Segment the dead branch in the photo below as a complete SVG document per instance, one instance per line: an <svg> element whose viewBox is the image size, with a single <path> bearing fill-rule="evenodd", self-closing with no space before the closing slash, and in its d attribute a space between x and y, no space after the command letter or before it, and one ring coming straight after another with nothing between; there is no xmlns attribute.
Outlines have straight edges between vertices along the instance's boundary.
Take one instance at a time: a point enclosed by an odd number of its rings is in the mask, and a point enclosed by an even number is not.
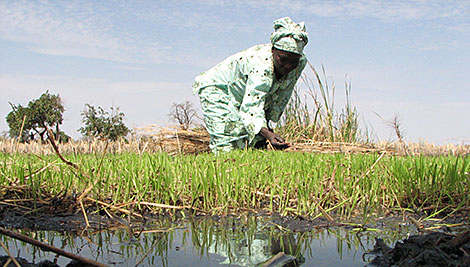
<svg viewBox="0 0 470 267"><path fill-rule="evenodd" d="M92 266L96 266L100 267L105 266L109 266L93 260L85 258L75 254L73 254L63 250L29 237L25 235L8 230L0 227L0 234L6 235L11 237L38 247L45 251L50 251L70 259L78 261Z"/></svg>

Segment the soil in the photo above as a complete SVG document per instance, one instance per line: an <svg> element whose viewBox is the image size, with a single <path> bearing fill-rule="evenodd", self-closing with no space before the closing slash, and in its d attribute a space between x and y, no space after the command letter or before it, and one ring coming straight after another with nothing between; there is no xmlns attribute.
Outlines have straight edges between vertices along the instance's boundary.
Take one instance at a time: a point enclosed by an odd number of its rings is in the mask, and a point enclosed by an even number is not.
<svg viewBox="0 0 470 267"><path fill-rule="evenodd" d="M28 261L22 258L18 257L19 258L15 258L20 265L20 266L25 267L60 267L60 266L48 260L44 260L36 264L29 263ZM91 266L72 260L71 262L66 265L66 267L86 267ZM0 256L0 266L4 266L10 258L7 256ZM16 265L12 262L5 266L7 267L16 267Z"/></svg>
<svg viewBox="0 0 470 267"><path fill-rule="evenodd" d="M384 244L382 240L378 239L374 248L374 253L380 253L381 255L375 258L372 262L378 266L407 266L411 267L418 266L437 266L441 267L452 266L470 266L470 230L457 235L451 235L439 232L434 232L422 235L414 235L410 237L402 242L398 242L393 249Z"/></svg>
<svg viewBox="0 0 470 267"><path fill-rule="evenodd" d="M46 231L69 232L71 233L78 232L86 226L86 222L82 214L68 214L52 215L48 214L36 215L26 215L17 211L7 211L0 213L0 226L7 228L21 229L25 229L37 231ZM103 223L106 219L101 216L89 215L89 220L92 225L95 226L103 225Z"/></svg>

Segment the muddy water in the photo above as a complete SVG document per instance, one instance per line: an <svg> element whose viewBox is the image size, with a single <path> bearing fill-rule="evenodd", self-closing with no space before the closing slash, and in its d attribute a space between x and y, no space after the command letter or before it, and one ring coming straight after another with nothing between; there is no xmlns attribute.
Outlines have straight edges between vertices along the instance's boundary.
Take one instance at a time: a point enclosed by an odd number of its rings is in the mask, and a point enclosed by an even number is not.
<svg viewBox="0 0 470 267"><path fill-rule="evenodd" d="M397 241L406 237L406 233L414 230L404 225L397 224L383 228L360 229L352 227L326 227L320 223L316 226L309 226L311 230L299 232L296 228L289 230L284 224L270 218L249 217L228 220L196 219L173 222L166 220L159 220L145 226L125 226L102 230L90 230L72 234L67 234L50 231L22 232L37 239L72 253L113 266L195 266L260 266L276 257L276 261L271 266L366 266L373 256L370 252L374 246L376 237L383 238L387 244L392 245ZM55 262L60 266L66 266L71 260L39 249L31 245L2 236L12 254L35 264L46 259ZM7 255L2 249L0 255Z"/></svg>

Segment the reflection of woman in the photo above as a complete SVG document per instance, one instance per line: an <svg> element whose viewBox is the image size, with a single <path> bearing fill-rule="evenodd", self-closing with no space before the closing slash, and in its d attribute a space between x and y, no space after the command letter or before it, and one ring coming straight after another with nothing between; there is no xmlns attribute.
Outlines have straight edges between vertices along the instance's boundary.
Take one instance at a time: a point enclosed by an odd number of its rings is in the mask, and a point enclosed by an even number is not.
<svg viewBox="0 0 470 267"><path fill-rule="evenodd" d="M252 234L246 235L244 239L237 235L233 236L229 235L225 242L220 240L217 235L211 237L210 244L207 251L227 258L219 264L246 266L263 266L273 258L281 251L285 254L281 257L277 257L270 266L300 266L305 262L305 258L301 254L301 247L298 243L293 233L289 233L284 235L269 234L265 232L258 231Z"/></svg>
<svg viewBox="0 0 470 267"><path fill-rule="evenodd" d="M225 258L225 260L219 263L222 264L240 266L257 266L272 257L270 250L269 235L259 232L252 235L250 234L241 239L239 235L229 236L229 238L223 241L219 240L219 236L213 236L210 241L210 245L207 249L208 252L219 255Z"/></svg>
<svg viewBox="0 0 470 267"><path fill-rule="evenodd" d="M269 120L277 123L288 102L297 81L306 64L306 58L302 50L308 41L304 23L296 24L287 16L274 22L274 31L271 36L271 43L258 45L231 56L209 70L197 76L193 85L193 92L199 95L207 129L211 137L210 146L213 151L228 151L234 148L244 148L248 145L254 147L257 142L268 140L276 148L287 148L287 144L280 136L269 130L267 124Z"/></svg>
<svg viewBox="0 0 470 267"><path fill-rule="evenodd" d="M296 240L295 236L291 233L280 236L276 236L272 235L270 238L272 258L272 265L266 265L269 266L281 266L286 267L295 266L299 266L305 262L305 258L301 255L300 251L300 247ZM278 253L283 252L283 255Z"/></svg>

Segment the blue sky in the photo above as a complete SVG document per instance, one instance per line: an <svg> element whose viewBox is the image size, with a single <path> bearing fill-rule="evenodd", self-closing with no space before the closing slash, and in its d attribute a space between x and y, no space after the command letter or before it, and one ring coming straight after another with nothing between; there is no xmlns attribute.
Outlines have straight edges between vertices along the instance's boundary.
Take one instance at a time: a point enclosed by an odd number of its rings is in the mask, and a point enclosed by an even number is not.
<svg viewBox="0 0 470 267"><path fill-rule="evenodd" d="M341 108L344 97L344 82L351 81L353 105L357 107L363 124L371 128L379 140L395 140L391 129L376 114L387 120L399 116L406 141L414 142L423 141L439 144L452 143L470 143L470 15L470 0L452 1L302 1L292 0L250 1L246 0L232 1L35 1L0 0L0 131L8 131L8 126L4 119L11 109L8 102L25 105L32 99L38 98L46 90L62 97L65 108L63 130L74 137L79 137L77 130L81 125L81 112L87 103L107 109L117 105L126 115L126 124L131 127L139 127L151 124L166 125L171 105L189 100L198 105L198 98L192 95L191 87L194 77L230 55L257 44L268 43L274 20L288 15L296 22L305 21L309 35L309 45L304 49L311 64L318 69L324 66L327 74L336 86L337 108Z"/></svg>

